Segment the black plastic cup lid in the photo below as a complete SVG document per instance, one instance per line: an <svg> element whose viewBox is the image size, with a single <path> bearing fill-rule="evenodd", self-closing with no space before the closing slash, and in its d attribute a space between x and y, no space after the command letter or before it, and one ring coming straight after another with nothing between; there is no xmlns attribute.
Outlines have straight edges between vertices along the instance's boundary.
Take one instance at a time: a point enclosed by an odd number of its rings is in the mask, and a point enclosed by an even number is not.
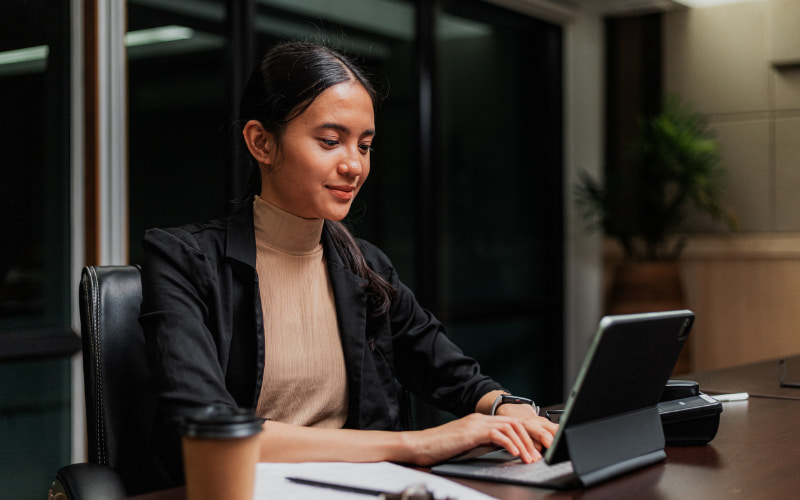
<svg viewBox="0 0 800 500"><path fill-rule="evenodd" d="M261 431L264 419L257 417L252 411L239 408L216 406L210 406L184 419L181 425L181 434L190 437L223 439L248 437L256 434Z"/></svg>

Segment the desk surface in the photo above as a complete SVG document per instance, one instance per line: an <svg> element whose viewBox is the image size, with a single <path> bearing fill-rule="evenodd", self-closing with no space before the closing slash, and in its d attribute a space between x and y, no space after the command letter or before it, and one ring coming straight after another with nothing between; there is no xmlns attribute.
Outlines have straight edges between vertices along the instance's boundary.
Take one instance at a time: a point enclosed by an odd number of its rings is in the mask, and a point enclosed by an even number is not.
<svg viewBox="0 0 800 500"><path fill-rule="evenodd" d="M794 498L800 490L800 399L800 389L779 388L775 376L775 361L716 371L689 375L684 378L700 381L701 390L712 392L747 392L772 396L752 397L747 401L724 403L718 434L708 446L666 448L667 459L663 462L584 490L562 492L471 480L457 481L498 498L516 500L573 498L590 499L626 498L647 499L727 498L734 495L740 498ZM139 500L184 500L184 489L179 488L135 497ZM800 371L800 358L795 358L791 366L797 366Z"/></svg>
<svg viewBox="0 0 800 500"><path fill-rule="evenodd" d="M677 377L699 381L701 391L711 394L742 392L748 392L751 396L760 397L795 399L800 399L800 388L781 387L779 383L779 376L777 371L778 359L774 359L736 367L711 371L697 374ZM800 356L786 357L786 381L800 382Z"/></svg>

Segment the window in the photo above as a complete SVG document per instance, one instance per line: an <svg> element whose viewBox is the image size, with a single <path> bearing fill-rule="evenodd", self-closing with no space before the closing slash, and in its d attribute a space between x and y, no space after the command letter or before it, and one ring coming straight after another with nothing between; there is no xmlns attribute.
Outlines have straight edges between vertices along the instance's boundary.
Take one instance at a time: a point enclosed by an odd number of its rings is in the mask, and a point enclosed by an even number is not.
<svg viewBox="0 0 800 500"><path fill-rule="evenodd" d="M70 355L79 349L79 341L71 329L70 302L70 2L48 2L44 0L11 0L4 2L0 25L0 97L4 117L0 125L0 146L3 152L3 179L0 183L0 210L5 232L0 240L0 422L0 441L4 444L0 462L0 480L7 495L14 498L32 498L43 495L55 471L70 460Z"/></svg>
<svg viewBox="0 0 800 500"><path fill-rule="evenodd" d="M198 2L129 0L126 42L128 55L129 131L129 254L131 263L138 263L141 255L140 243L146 229L206 220L226 215L231 194L227 186L226 155L230 118L228 111L226 68L227 42L225 0Z"/></svg>
<svg viewBox="0 0 800 500"><path fill-rule="evenodd" d="M563 285L562 242L562 189L561 28L480 1L444 1L436 25L438 92L440 118L439 158L441 182L440 224L441 248L442 315L455 341L479 360L483 369L515 393L532 395L544 404L561 401Z"/></svg>

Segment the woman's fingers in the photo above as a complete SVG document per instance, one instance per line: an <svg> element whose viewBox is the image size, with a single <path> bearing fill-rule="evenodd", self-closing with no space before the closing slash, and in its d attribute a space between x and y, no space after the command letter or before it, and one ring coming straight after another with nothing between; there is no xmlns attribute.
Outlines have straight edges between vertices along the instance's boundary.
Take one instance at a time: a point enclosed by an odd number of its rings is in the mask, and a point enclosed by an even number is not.
<svg viewBox="0 0 800 500"><path fill-rule="evenodd" d="M516 456L523 460L524 462L529 463L534 460L532 454L535 450L526 447L518 435L511 428L511 426L501 426L491 430L489 434L490 439L496 444L506 449L511 455Z"/></svg>
<svg viewBox="0 0 800 500"><path fill-rule="evenodd" d="M544 448L549 448L552 444L554 436L558 429L558 424L553 423L548 419L537 415L531 406L509 404L500 406L498 413L506 417L518 418L523 424L527 432L533 439L535 448L540 452Z"/></svg>
<svg viewBox="0 0 800 500"><path fill-rule="evenodd" d="M527 463L537 460L542 457L535 447L534 442L530 435L522 423L517 420L513 420L510 424L511 428L511 432L510 436L513 443L520 451L519 455L522 460Z"/></svg>
<svg viewBox="0 0 800 500"><path fill-rule="evenodd" d="M527 432L537 444L540 450L542 447L549 448L552 444L555 435L558 430L558 424L556 424L543 417L535 417L535 418L523 420L523 423Z"/></svg>
<svg viewBox="0 0 800 500"><path fill-rule="evenodd" d="M494 416L490 417L483 415L475 415L475 418L481 420L480 424L488 431L487 437L495 444L503 447L511 454L518 457L528 464L541 458L541 454L536 448L534 441L525 427L518 419Z"/></svg>
<svg viewBox="0 0 800 500"><path fill-rule="evenodd" d="M491 416L476 413L434 428L413 432L408 435L414 439L414 443L411 447L418 455L414 461L419 465L430 465L469 451L480 446L491 444L504 448L511 454L520 458L523 462L528 463L542 459L541 449L550 445L557 426L553 426L547 420L536 417L532 419L520 419L515 417Z"/></svg>

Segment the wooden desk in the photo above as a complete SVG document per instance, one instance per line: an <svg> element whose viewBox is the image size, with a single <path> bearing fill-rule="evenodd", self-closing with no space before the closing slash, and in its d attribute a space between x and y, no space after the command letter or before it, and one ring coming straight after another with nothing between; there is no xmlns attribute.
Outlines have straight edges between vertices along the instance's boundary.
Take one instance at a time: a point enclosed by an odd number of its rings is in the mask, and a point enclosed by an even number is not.
<svg viewBox="0 0 800 500"><path fill-rule="evenodd" d="M800 399L777 396L773 397L751 397L748 401L724 403L719 430L714 440L707 446L666 448L667 459L663 462L584 490L568 491L564 492L471 480L458 480L463 484L504 500L560 499L564 498L599 499L711 499L732 497L745 498L795 498L800 490ZM765 376L750 380L749 376L754 373L763 374L769 362L762 366L749 365L738 368L689 375L684 378L700 381L703 391L706 384L725 392L769 393L773 385L777 386L772 362L772 380ZM184 500L184 490L179 488L137 497L138 500Z"/></svg>
<svg viewBox="0 0 800 500"><path fill-rule="evenodd" d="M697 380L700 385L700 390L709 394L748 392L751 396L758 397L793 399L800 399L800 388L780 387L777 370L778 359L764 361L732 368L721 369L698 374L693 374L677 377L681 379ZM786 367L787 381L800 382L800 356L786 358Z"/></svg>

